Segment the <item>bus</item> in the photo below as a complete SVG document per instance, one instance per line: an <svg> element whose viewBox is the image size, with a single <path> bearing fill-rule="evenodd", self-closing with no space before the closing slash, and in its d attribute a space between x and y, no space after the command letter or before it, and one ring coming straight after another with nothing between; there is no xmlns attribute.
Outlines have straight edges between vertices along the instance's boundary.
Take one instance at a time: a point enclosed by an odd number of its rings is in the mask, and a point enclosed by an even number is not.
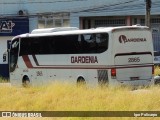
<svg viewBox="0 0 160 120"><path fill-rule="evenodd" d="M154 55L153 48L153 44L151 32L149 28L144 26L122 26L120 27L103 27L90 29L86 29L82 30L75 28L71 27L65 28L58 28L36 29L30 33L19 35L13 38L11 42L11 48L9 54L10 58L10 79L11 85L22 86L31 85L33 86L38 85L42 85L53 81L70 82L74 84L80 83L84 83L88 85L94 86L104 84L113 86L114 85L146 86L154 84L153 75L154 77L154 65L153 61Z"/></svg>

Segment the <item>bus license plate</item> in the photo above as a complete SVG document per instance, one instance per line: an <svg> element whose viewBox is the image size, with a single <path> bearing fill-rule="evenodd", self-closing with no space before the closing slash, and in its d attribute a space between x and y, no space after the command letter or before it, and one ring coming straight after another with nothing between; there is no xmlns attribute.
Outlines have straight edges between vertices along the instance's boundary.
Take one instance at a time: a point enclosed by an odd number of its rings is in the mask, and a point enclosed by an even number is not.
<svg viewBox="0 0 160 120"><path fill-rule="evenodd" d="M130 80L139 80L139 77L130 77Z"/></svg>

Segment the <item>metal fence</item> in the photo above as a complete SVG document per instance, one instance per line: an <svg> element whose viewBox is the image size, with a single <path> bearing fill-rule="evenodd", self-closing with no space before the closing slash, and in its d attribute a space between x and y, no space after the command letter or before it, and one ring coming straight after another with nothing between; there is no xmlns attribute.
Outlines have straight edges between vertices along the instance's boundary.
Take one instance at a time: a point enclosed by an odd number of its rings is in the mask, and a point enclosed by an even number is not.
<svg viewBox="0 0 160 120"><path fill-rule="evenodd" d="M106 19L102 20L95 20L95 27L109 27L112 26L110 27L117 26L126 26L126 20L124 19Z"/></svg>

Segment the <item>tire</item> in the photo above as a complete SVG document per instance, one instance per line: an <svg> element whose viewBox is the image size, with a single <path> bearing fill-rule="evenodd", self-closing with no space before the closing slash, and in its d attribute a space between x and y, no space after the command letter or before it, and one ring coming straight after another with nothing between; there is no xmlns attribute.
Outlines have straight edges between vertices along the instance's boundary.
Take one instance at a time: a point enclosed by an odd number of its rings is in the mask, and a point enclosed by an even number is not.
<svg viewBox="0 0 160 120"><path fill-rule="evenodd" d="M24 76L22 82L23 87L29 87L30 85L30 81L28 77L29 76Z"/></svg>
<svg viewBox="0 0 160 120"><path fill-rule="evenodd" d="M99 80L98 83L99 86L102 87L108 87L108 80Z"/></svg>
<svg viewBox="0 0 160 120"><path fill-rule="evenodd" d="M160 76L156 76L154 77L155 85L160 85Z"/></svg>
<svg viewBox="0 0 160 120"><path fill-rule="evenodd" d="M156 80L155 83L155 85L160 85L160 80Z"/></svg>

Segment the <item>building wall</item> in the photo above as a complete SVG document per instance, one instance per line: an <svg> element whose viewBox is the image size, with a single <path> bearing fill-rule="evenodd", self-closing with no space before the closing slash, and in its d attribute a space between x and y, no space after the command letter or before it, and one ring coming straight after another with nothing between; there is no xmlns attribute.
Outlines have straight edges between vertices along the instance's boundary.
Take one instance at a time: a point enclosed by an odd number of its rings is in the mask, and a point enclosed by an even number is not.
<svg viewBox="0 0 160 120"><path fill-rule="evenodd" d="M19 18L22 17L18 15L18 11L22 10L25 12L25 16L28 17L29 21L29 31L30 33L33 29L40 28L39 23L40 17L44 20L45 18L45 27L56 27L55 23L54 23L57 18L61 20L62 19L63 21L63 17L59 16L55 16L55 13L69 13L68 17L69 21L69 25L68 26L78 27L82 29L97 27L102 26L115 26L126 25L141 24L140 20L145 18L145 1L143 0L0 0L0 19L6 17L10 18L11 19L17 17L15 18ZM152 4L151 13L152 17L160 18L160 10L159 8L160 4L160 0L152 0ZM52 16L53 24L54 25L46 25L48 18ZM156 29L160 29L160 23L155 23L151 25ZM125 24L124 24L119 20L116 19L125 19ZM111 20L116 22L116 24L109 24ZM63 26L63 22L62 24L59 26ZM102 24L99 23L101 22Z"/></svg>
<svg viewBox="0 0 160 120"><path fill-rule="evenodd" d="M0 37L0 55L3 55L7 49L7 42L5 41L10 40L11 40L13 36L9 36L11 37ZM4 57L0 56L1 57L0 62L0 64L5 64L3 63L7 64L5 63L7 62L4 62L2 58Z"/></svg>
<svg viewBox="0 0 160 120"><path fill-rule="evenodd" d="M38 27L38 20L37 16L40 14L48 14L48 15L59 12L66 12L70 13L70 26L74 26L79 27L81 26L79 19L83 17L87 17L110 16L126 16L145 15L145 1L143 0L93 0L44 0L1 0L0 3L0 13L1 17L9 16L13 17L14 16L18 16L18 14L17 14L19 10L24 10L28 13L27 15L29 16L30 24L29 26L30 32L34 29ZM159 8L160 4L160 0L152 0L152 5L151 14L154 15L158 15L160 14L160 10Z"/></svg>
<svg viewBox="0 0 160 120"><path fill-rule="evenodd" d="M34 18L29 18L29 30L30 32L34 29L38 28L38 17L32 17Z"/></svg>

